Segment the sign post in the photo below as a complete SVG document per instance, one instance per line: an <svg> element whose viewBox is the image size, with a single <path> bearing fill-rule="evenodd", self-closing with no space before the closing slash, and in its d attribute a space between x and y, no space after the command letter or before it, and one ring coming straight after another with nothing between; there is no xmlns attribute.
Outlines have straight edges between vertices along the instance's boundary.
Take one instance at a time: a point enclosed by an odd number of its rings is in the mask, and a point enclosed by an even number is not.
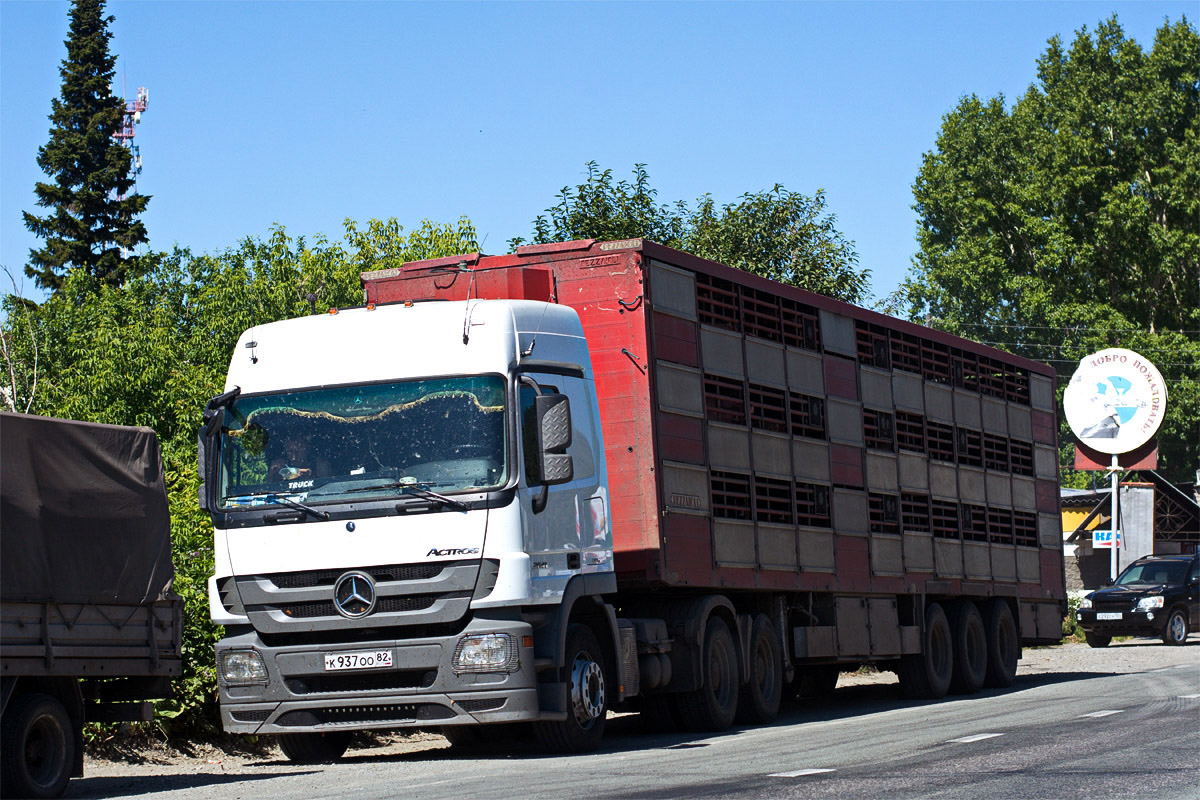
<svg viewBox="0 0 1200 800"><path fill-rule="evenodd" d="M1167 390L1161 375L1153 363L1133 351L1121 348L1111 348L1083 357L1064 392L1063 404L1068 423L1080 443L1094 450L1111 455L1111 518L1112 538L1110 567L1111 579L1116 580L1118 569L1119 524L1119 500L1120 455L1137 449L1148 443L1160 427L1166 410Z"/></svg>

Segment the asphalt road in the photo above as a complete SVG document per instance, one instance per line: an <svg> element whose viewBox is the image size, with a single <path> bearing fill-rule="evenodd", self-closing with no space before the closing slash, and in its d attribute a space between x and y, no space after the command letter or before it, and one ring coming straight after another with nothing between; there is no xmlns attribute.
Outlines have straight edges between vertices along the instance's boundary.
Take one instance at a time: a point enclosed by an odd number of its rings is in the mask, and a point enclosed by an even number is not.
<svg viewBox="0 0 1200 800"><path fill-rule="evenodd" d="M1080 646L1027 651L1012 689L923 703L901 699L890 676L839 687L830 699L787 706L774 725L711 735L643 733L637 715L610 718L609 733L599 753L575 757L541 756L530 743L483 750L447 750L439 737L401 749L353 750L336 765L301 767L275 756L236 764L184 764L156 770L125 764L72 781L67 796L165 798L194 800L350 798L587 798L766 797L793 798L1077 798L1200 799L1200 638L1175 649L1147 640L1133 640L1099 651Z"/></svg>

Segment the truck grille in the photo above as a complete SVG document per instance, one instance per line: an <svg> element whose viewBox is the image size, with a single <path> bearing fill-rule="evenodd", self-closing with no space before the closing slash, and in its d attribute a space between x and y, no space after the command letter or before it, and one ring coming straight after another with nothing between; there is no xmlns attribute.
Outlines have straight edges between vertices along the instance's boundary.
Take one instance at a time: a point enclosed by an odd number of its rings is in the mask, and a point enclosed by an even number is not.
<svg viewBox="0 0 1200 800"><path fill-rule="evenodd" d="M441 595L412 595L407 596L380 598L373 613L411 612L425 610L431 607ZM307 603L285 604L277 606L286 616L297 619L305 619L317 617L339 616L332 601ZM444 595L447 597L464 595Z"/></svg>
<svg viewBox="0 0 1200 800"><path fill-rule="evenodd" d="M236 594L256 630L262 635L288 634L302 624L306 635L340 631L344 634L337 640L353 641L355 631L403 626L407 627L451 624L468 614L470 600L477 588L489 589L496 570L481 571L481 565L492 563L473 559L422 564L395 564L238 576ZM361 618L349 619L339 614L334 604L333 590L338 578L353 570L369 575L374 583L376 602L371 613Z"/></svg>
<svg viewBox="0 0 1200 800"><path fill-rule="evenodd" d="M431 564L406 564L372 567L366 570L376 582L428 580L439 576L448 564L435 563ZM343 569L270 574L263 577L279 588L310 588L320 586L332 586L338 578L347 571Z"/></svg>

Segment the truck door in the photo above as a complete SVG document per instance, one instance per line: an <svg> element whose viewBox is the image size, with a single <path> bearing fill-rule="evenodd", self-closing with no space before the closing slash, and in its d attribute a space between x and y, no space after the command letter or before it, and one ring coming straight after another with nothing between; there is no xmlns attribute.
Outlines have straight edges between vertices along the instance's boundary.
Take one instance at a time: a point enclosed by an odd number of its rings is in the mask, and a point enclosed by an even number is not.
<svg viewBox="0 0 1200 800"><path fill-rule="evenodd" d="M573 475L570 481L546 487L537 478L537 441L534 401L538 391L527 385L520 385L520 413L522 460L519 494L523 512L525 547L531 558L535 598L547 601L560 597L569 577L582 572L610 571L612 567L612 538L604 457L594 397L586 380L565 375L531 374L542 394L562 394L568 396L571 418L572 437L566 452L572 459ZM537 498L544 492L548 495L544 508L537 512Z"/></svg>

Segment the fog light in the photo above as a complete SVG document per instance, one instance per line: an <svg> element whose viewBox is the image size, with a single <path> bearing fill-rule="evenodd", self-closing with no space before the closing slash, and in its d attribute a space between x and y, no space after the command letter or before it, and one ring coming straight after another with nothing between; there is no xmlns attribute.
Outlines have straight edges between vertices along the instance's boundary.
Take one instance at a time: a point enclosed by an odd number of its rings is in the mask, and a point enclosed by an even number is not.
<svg viewBox="0 0 1200 800"><path fill-rule="evenodd" d="M259 652L252 650L235 650L225 652L222 656L220 663L220 679L228 685L241 685L267 682L267 671L262 657Z"/></svg>
<svg viewBox="0 0 1200 800"><path fill-rule="evenodd" d="M510 635L501 633L488 634L464 637L459 641L454 658L454 667L456 672L482 672L515 671L518 661Z"/></svg>
<svg viewBox="0 0 1200 800"><path fill-rule="evenodd" d="M1152 612L1146 612L1146 617L1148 621L1152 621L1155 617L1154 613Z"/></svg>

